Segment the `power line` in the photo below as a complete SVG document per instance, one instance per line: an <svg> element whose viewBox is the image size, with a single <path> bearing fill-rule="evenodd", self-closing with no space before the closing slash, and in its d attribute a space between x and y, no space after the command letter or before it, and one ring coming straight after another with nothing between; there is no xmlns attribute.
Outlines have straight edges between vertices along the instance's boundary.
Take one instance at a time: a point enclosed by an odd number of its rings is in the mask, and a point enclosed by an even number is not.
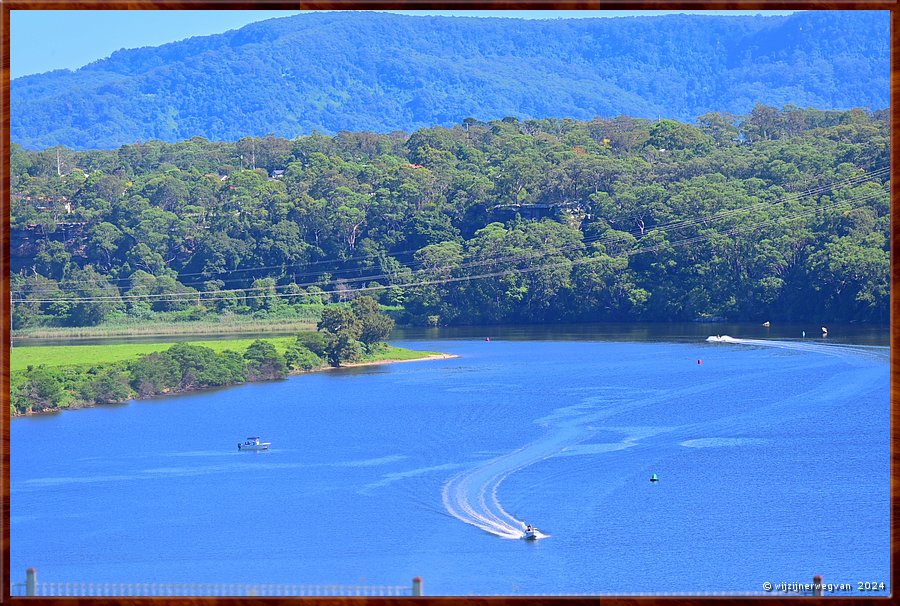
<svg viewBox="0 0 900 606"><path fill-rule="evenodd" d="M102 297L85 297L77 300L112 300L151 299L159 301L181 301L194 299L202 295L218 295L213 299L208 298L203 300L222 300L222 295L244 294L244 298L263 298L268 296L283 295L279 293L264 294L259 297L254 297L248 293L264 290L269 290L269 286L243 289L186 292L181 294L175 293L169 293L134 295L122 295ZM490 257L473 261L455 266L451 269L457 270L495 264L503 262L513 262L529 260L553 253L573 248L574 247L562 247L554 249L546 250L527 251L503 257ZM378 279L392 277L387 274L380 274L345 280L344 283L349 284L361 282L370 282ZM620 236L613 236L603 236L587 241L597 243L616 241ZM691 220L692 224L706 223L717 216L712 215L708 217ZM332 282L318 282L295 285L302 287L316 286L336 283ZM646 233L645 236L661 231L668 231L660 227ZM275 289L292 287L292 285L275 286ZM871 194L864 199L868 200L878 194ZM293 293L283 293L287 296L300 296ZM59 301L70 301L76 299L55 299ZM684 222L678 222L679 227L684 227ZM341 291L335 290L324 292L332 293ZM387 288L400 285L388 285ZM726 211L722 214L726 214L733 211ZM316 293L309 293L310 297ZM14 300L21 302L25 300Z"/></svg>
<svg viewBox="0 0 900 606"><path fill-rule="evenodd" d="M643 231L617 232L639 237L645 237L654 233L694 227L738 214L798 201L840 187L857 186L887 174L890 168L882 168L866 173L859 173L836 182L825 184L772 201L761 201L748 206L725 210L707 216L681 220L655 226ZM536 258L546 255L583 250L588 244L611 243L622 236L609 237L603 235L592 238L584 238L572 245L546 250L534 250L527 253L527 257ZM477 267L511 261L523 261L521 253L512 256L498 257L483 257L455 266L454 270ZM193 298L203 294L247 293L266 290L271 287L250 287L238 289L226 289L210 291L195 291L183 294L183 298ZM396 274L383 273L353 278L341 279L344 283L349 284L396 278ZM312 262L302 267L322 263L340 263L351 259L366 260L381 260L387 253L380 253L375 255L364 255L343 260L337 259ZM336 280L325 281L318 280L299 284L276 285L275 290L295 287L307 287L331 284ZM113 281L129 281L133 278L119 278L102 282L92 281L81 282L85 286L89 285L100 288L111 286ZM151 298L162 301L173 293L162 293L155 295L119 295L123 299L134 297ZM265 269L293 267L278 265L242 269L233 271L257 271ZM423 262L408 262L402 269L413 271L422 266ZM39 288L27 291L32 294L58 291ZM345 273L360 271L357 269L345 269L338 272ZM318 275L314 273L303 273L294 277ZM418 251L402 251L403 255ZM25 291L17 290L20 295Z"/></svg>
<svg viewBox="0 0 900 606"><path fill-rule="evenodd" d="M859 197L840 201L824 206L803 209L791 215L771 218L756 222L734 227L723 232L712 231L708 233L673 241L625 251L623 255L628 256L693 244L724 235L733 235L777 222L790 221L854 204L866 202L881 195L885 187L883 184L878 191ZM251 288L226 291L212 291L185 293L182 297L171 293L156 295L131 295L100 297L89 297L58 299L12 299L14 303L30 302L34 303L67 302L73 303L106 301L145 300L153 297L155 302L184 302L198 298L206 303L230 299L232 295L260 290ZM593 262L593 256L584 258L551 263L523 268L510 268L494 272L398 284L360 287L352 290L356 292L367 292L385 290L395 288L410 288L444 284L517 274L524 274L548 268L573 266ZM275 297L281 298L300 297L313 297L325 294L341 294L341 290L323 290L316 293L281 293L277 292L258 295L245 294L242 298L246 300ZM529 256L521 256L518 260L528 260ZM364 281L369 278L359 278L358 281ZM213 295L201 298L200 295Z"/></svg>

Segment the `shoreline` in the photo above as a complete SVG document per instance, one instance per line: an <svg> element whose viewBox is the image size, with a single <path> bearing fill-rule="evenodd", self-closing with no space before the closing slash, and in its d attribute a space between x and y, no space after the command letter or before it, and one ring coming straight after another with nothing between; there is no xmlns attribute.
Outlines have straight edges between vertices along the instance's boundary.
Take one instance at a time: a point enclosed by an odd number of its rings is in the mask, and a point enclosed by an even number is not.
<svg viewBox="0 0 900 606"><path fill-rule="evenodd" d="M268 381L246 381L245 382L225 385L188 389L158 394L144 398L137 397L117 402L85 404L72 405L62 408L33 410L27 413L11 414L9 419L58 414L67 411L109 406L122 406L134 401L146 401L155 399L209 391L215 389L223 389L255 383L263 383ZM430 361L457 358L461 356L455 354L437 353L418 358L402 359L388 359L367 361L345 364L337 367L329 366L308 370L291 370L284 379L271 379L274 380L285 380L289 377L326 371L332 371L350 368L408 362Z"/></svg>
<svg viewBox="0 0 900 606"><path fill-rule="evenodd" d="M337 367L329 366L307 371L293 371L288 375L304 374L321 371L339 370L347 368L397 363L439 360L455 358L461 357L456 354L450 354L441 353L437 354L433 354L419 358L403 359L389 359L359 362L344 364Z"/></svg>

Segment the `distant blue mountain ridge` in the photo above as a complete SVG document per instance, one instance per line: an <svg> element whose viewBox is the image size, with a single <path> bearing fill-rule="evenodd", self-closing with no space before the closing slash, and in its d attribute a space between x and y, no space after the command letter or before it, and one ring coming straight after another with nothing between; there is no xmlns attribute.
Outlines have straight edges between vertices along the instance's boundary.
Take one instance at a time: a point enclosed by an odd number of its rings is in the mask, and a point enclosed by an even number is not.
<svg viewBox="0 0 900 606"><path fill-rule="evenodd" d="M200 136L214 141L269 134L285 137L342 131L411 132L422 127L457 124L468 117L486 121L509 116L525 119L553 117L583 119L621 115L689 121L711 111L746 114L757 104L827 109L884 108L889 104L889 11L806 11L778 17L680 15L653 17L541 20L407 16L384 13L338 12L312 13L264 21L218 35L192 38L158 47L124 50L74 71L61 70L18 78L11 82L11 140L30 150L62 145L76 149L108 149L153 138L169 142Z"/></svg>

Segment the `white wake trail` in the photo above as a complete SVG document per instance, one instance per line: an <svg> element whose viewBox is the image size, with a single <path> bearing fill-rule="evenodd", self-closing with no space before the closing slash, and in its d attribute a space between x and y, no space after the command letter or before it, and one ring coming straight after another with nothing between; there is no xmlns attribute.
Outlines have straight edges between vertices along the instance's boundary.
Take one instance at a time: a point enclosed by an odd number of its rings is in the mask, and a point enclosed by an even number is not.
<svg viewBox="0 0 900 606"><path fill-rule="evenodd" d="M511 473L533 462L531 461L509 467L511 457L521 451L496 458L484 464L456 475L445 484L442 493L442 500L447 511L459 520L502 538L517 539L524 537L525 523L506 512L498 501L497 490L504 479Z"/></svg>
<svg viewBox="0 0 900 606"><path fill-rule="evenodd" d="M736 338L726 335L710 336L705 341L713 343L722 343L774 348L809 353L818 353L835 357L851 362L860 361L866 358L880 358L884 352L879 352L877 348L836 343L832 344L813 341L786 341L755 339Z"/></svg>
<svg viewBox="0 0 900 606"><path fill-rule="evenodd" d="M477 464L451 477L442 487L442 502L447 512L457 519L501 538L520 539L524 537L526 522L515 517L505 510L499 501L498 490L505 479L515 472L555 456L593 436L605 419L634 409L657 404L664 401L719 392L728 387L733 379L729 376L720 379L689 385L679 389L648 390L623 397L605 397L557 409L548 416L534 421L549 428L549 432L537 440L514 451ZM736 339L726 335L711 337L706 341L763 347L773 347L807 353L820 353L841 358L855 365L863 362L865 357L884 355L863 347L807 342L773 341L749 339ZM625 439L622 447L634 446L634 440ZM723 420L703 422L702 426L710 425Z"/></svg>
<svg viewBox="0 0 900 606"><path fill-rule="evenodd" d="M448 512L459 520L502 538L520 539L525 536L526 522L515 517L505 510L499 501L498 490L503 481L513 473L558 454L562 449L582 441L593 432L580 427L576 432L570 430L532 443L511 453L497 457L454 476L445 483L442 492L443 503Z"/></svg>

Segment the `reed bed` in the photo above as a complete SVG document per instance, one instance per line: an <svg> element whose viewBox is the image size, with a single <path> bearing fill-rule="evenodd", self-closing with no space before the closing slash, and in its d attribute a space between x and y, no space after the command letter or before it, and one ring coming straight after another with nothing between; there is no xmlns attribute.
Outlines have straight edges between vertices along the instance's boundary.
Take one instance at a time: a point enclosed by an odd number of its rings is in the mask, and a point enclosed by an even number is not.
<svg viewBox="0 0 900 606"><path fill-rule="evenodd" d="M113 337L142 337L184 335L214 335L229 334L302 331L313 331L317 328L314 320L300 319L278 320L263 320L244 319L224 321L200 321L155 323L151 322L108 325L92 327L53 327L35 328L13 331L11 336L14 343L37 339L48 340L91 339Z"/></svg>

